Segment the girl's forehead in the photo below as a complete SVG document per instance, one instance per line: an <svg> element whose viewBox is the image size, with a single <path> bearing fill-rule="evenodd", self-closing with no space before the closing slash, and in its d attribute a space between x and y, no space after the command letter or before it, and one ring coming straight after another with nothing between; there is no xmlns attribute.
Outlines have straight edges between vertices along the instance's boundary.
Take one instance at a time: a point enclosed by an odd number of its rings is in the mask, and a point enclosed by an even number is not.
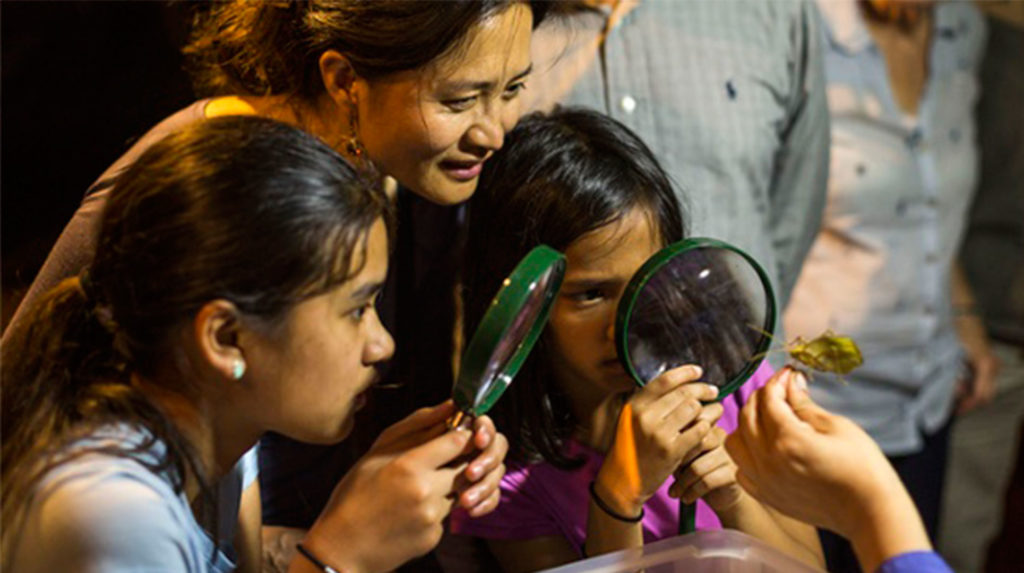
<svg viewBox="0 0 1024 573"><path fill-rule="evenodd" d="M655 227L653 219L645 210L636 207L625 216L596 229L580 237L565 250L570 273L574 270L597 270L614 266L619 266L623 263L631 264L638 260L640 264L656 252L661 246L660 234Z"/></svg>

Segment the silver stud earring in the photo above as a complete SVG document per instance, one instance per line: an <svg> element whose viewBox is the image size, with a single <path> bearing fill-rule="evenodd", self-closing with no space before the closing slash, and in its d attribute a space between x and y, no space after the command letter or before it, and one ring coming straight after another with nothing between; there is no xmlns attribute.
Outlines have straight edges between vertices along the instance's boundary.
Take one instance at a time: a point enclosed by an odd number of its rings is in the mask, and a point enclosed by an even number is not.
<svg viewBox="0 0 1024 573"><path fill-rule="evenodd" d="M244 376L246 369L246 364L243 359L239 358L234 361L232 372L232 376L234 380L240 380Z"/></svg>

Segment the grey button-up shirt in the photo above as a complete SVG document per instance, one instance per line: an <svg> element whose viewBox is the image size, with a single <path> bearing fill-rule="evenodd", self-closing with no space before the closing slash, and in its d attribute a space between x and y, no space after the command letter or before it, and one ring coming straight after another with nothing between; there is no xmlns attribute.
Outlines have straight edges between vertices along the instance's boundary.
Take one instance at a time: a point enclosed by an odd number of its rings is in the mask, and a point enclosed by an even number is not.
<svg viewBox="0 0 1024 573"><path fill-rule="evenodd" d="M828 119L814 6L806 2L671 0L645 0L632 7L610 30L602 45L601 38L610 16L604 10L581 14L565 21L546 21L533 37L534 72L523 95L534 109L548 109L556 103L581 105L604 111L630 128L648 144L676 184L694 236L710 236L736 244L759 260L773 278L780 301L784 304L818 228L824 199L828 160Z"/></svg>
<svg viewBox="0 0 1024 573"><path fill-rule="evenodd" d="M951 267L963 234L966 214L976 182L978 156L972 114L978 91L976 73L983 47L984 22L971 3L939 3L935 8L928 78L916 117L906 114L895 104L889 85L885 58L874 45L854 1L822 0L819 4L824 21L826 74L832 125L832 147L828 199L822 231L809 254L784 319L789 336L815 337L828 328L853 337L860 345L866 363L847 377L847 384L819 375L810 392L824 407L851 417L863 426L890 456L919 451L923 432L935 432L950 416L954 384L961 372L962 353L954 327L950 288Z"/></svg>

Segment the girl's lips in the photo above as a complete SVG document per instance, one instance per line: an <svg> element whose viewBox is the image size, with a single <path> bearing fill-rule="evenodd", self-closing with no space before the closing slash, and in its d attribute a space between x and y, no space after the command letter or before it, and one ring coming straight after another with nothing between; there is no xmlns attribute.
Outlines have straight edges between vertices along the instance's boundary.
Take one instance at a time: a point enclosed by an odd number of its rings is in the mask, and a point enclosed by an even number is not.
<svg viewBox="0 0 1024 573"><path fill-rule="evenodd" d="M605 368L622 368L622 364L620 360L616 356L616 358L607 359L601 362L601 366Z"/></svg>
<svg viewBox="0 0 1024 573"><path fill-rule="evenodd" d="M368 398L369 389L359 393L355 398L354 403L354 411L358 411L362 409L366 405Z"/></svg>
<svg viewBox="0 0 1024 573"><path fill-rule="evenodd" d="M474 162L442 161L439 166L452 178L461 181L468 181L477 178L482 170L483 162Z"/></svg>

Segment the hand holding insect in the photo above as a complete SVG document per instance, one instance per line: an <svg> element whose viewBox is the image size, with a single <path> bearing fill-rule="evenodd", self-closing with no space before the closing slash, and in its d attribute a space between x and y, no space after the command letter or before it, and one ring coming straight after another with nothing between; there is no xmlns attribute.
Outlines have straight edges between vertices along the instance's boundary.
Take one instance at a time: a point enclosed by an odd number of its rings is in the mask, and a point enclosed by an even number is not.
<svg viewBox="0 0 1024 573"><path fill-rule="evenodd" d="M808 393L803 375L787 367L779 372L765 387L755 392L742 410L737 430L726 439L726 448L739 468L737 478L743 489L755 498L789 516L836 532L851 540L865 570L875 571L885 555L930 549L927 535L910 497L883 453L867 433L849 419L830 413L815 404Z"/></svg>

